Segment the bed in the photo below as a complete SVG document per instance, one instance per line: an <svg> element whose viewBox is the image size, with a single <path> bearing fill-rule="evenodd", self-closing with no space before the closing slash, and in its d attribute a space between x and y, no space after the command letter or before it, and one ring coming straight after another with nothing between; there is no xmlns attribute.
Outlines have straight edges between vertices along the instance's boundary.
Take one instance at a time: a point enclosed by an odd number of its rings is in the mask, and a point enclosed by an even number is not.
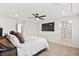
<svg viewBox="0 0 79 59"><path fill-rule="evenodd" d="M30 48L30 55L33 55L46 48L49 49L47 40L41 37L33 36L32 36L28 38L27 41Z"/></svg>
<svg viewBox="0 0 79 59"><path fill-rule="evenodd" d="M44 49L49 49L48 43L46 39L38 36L31 36L24 38L25 42L24 43L20 43L17 37L14 35L9 34L7 37L12 44L17 48L17 55L20 56L32 56L36 54L40 51Z"/></svg>

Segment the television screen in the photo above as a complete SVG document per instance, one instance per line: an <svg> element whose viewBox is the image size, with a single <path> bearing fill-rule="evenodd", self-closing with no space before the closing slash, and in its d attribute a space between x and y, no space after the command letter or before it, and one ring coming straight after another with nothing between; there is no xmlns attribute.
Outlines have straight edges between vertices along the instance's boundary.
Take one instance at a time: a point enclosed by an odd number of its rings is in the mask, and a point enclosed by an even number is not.
<svg viewBox="0 0 79 59"><path fill-rule="evenodd" d="M51 23L46 23L42 24L42 31L54 31L54 24L55 26L54 22L49 22Z"/></svg>

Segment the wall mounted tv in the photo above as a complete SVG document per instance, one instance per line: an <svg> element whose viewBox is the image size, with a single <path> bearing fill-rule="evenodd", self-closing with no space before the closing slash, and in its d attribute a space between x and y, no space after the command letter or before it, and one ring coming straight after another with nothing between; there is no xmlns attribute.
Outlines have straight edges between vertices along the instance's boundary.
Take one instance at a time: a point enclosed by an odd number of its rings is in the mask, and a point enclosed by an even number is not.
<svg viewBox="0 0 79 59"><path fill-rule="evenodd" d="M46 23L42 24L42 31L54 31L55 30L54 26L55 26L54 22L49 22L51 23Z"/></svg>

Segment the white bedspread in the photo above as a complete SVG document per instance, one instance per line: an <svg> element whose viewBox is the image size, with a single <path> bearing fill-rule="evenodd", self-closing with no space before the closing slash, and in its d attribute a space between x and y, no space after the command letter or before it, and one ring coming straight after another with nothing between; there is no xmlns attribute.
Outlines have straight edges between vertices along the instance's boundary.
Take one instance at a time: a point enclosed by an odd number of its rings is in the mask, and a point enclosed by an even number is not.
<svg viewBox="0 0 79 59"><path fill-rule="evenodd" d="M27 55L31 56L37 53L41 50L45 49L45 48L49 49L48 43L46 39L39 37L35 36L31 36L26 38L26 43L25 44L21 44L21 47L19 48L17 48L18 55L21 56L29 56Z"/></svg>

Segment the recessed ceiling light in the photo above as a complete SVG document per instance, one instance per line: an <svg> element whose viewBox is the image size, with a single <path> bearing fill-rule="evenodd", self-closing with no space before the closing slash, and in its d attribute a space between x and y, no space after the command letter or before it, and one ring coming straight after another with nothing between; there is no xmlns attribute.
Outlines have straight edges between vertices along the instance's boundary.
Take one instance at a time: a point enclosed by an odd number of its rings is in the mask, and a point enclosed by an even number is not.
<svg viewBox="0 0 79 59"><path fill-rule="evenodd" d="M71 23L73 21L71 20L67 21Z"/></svg>
<svg viewBox="0 0 79 59"><path fill-rule="evenodd" d="M13 17L18 17L20 15L16 14L11 14L8 16Z"/></svg>
<svg viewBox="0 0 79 59"><path fill-rule="evenodd" d="M65 14L65 12L63 11L60 13Z"/></svg>
<svg viewBox="0 0 79 59"><path fill-rule="evenodd" d="M19 14L14 15L17 17L18 15Z"/></svg>

